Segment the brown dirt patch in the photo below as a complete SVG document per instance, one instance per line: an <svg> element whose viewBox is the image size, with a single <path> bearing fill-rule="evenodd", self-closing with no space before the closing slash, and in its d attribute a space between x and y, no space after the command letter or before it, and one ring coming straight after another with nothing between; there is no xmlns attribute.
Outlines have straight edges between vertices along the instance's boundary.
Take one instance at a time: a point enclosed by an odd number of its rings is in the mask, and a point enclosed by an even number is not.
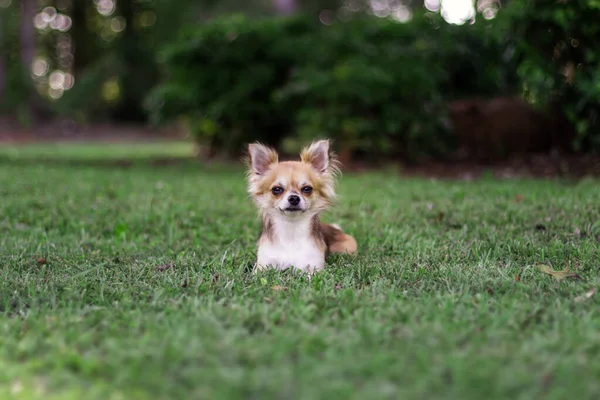
<svg viewBox="0 0 600 400"><path fill-rule="evenodd" d="M472 161L459 160L443 161L425 161L414 164L408 164L401 162L393 162L375 165L362 162L346 163L342 169L349 173L357 173L389 167L397 169L402 176L443 179L476 180L484 175L502 179L523 177L536 178L569 178L600 177L600 155L576 155L541 154L522 156L489 164L484 164ZM180 140L186 136L183 130L176 126L155 129L147 127L105 124L85 125L77 125L68 121L60 121L46 124L29 129L17 128L6 119L0 118L0 144L24 144L40 142L137 142L160 140ZM69 163L97 166L127 167L140 162L136 160L87 160L85 161L69 161ZM171 166L192 161L188 159L156 158L144 161L155 167ZM212 160L216 164L239 165L240 160ZM49 163L60 163L60 160L48 160ZM46 162L44 159L35 162ZM206 160L201 163L212 163Z"/></svg>

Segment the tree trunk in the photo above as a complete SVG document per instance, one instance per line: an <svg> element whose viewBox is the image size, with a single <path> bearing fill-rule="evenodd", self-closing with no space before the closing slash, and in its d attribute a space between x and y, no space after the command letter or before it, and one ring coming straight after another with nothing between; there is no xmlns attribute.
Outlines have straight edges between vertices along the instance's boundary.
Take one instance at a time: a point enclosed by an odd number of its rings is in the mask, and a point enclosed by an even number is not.
<svg viewBox="0 0 600 400"><path fill-rule="evenodd" d="M72 20L72 27L70 31L73 42L73 73L78 79L81 73L97 59L99 54L102 54L97 45L97 36L88 30L87 25L87 15L88 7L93 7L92 0L70 0L70 12Z"/></svg>
<svg viewBox="0 0 600 400"><path fill-rule="evenodd" d="M25 84L24 89L27 95L26 106L28 110L28 124L35 124L37 119L41 115L42 107L38 100L37 94L34 90L33 83L30 77L32 67L36 53L36 33L34 23L34 19L36 12L36 0L21 0L20 43L21 41L21 59L23 70L23 77Z"/></svg>
<svg viewBox="0 0 600 400"><path fill-rule="evenodd" d="M28 75L34 60L36 44L35 37L35 28L33 22L36 12L36 7L35 0L21 0L21 58L23 65L27 70Z"/></svg>
<svg viewBox="0 0 600 400"><path fill-rule="evenodd" d="M115 44L115 49L122 69L120 74L121 96L118 104L112 113L112 117L121 121L136 122L146 122L146 114L143 107L143 100L154 83L159 79L159 75L153 51L141 33L135 26L135 16L147 9L148 5L140 2L122 0L117 2L117 13L125 19L125 29Z"/></svg>
<svg viewBox="0 0 600 400"><path fill-rule="evenodd" d="M3 102L6 83L6 77L7 75L5 59L5 51L0 52L0 104ZM4 48L4 19L3 21L4 16L0 16L0 48Z"/></svg>
<svg viewBox="0 0 600 400"><path fill-rule="evenodd" d="M297 0L274 0L275 9L277 13L277 14L282 15L293 14L297 9Z"/></svg>

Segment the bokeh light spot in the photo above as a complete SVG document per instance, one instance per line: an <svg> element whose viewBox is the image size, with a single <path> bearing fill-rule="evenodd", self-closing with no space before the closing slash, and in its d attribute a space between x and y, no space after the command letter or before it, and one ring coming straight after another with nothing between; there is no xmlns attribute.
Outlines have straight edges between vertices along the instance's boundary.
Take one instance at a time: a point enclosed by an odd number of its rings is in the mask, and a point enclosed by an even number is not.
<svg viewBox="0 0 600 400"><path fill-rule="evenodd" d="M325 25L332 25L334 22L335 16L332 10L324 10L320 12L319 17L320 22Z"/></svg>
<svg viewBox="0 0 600 400"><path fill-rule="evenodd" d="M113 14L116 8L116 3L112 0L94 0L98 13L99 13L104 16L109 16Z"/></svg>
<svg viewBox="0 0 600 400"><path fill-rule="evenodd" d="M33 22L35 27L40 30L44 29L48 27L48 22L46 21L46 17L42 14L44 13L39 13L34 17L34 21Z"/></svg>
<svg viewBox="0 0 600 400"><path fill-rule="evenodd" d="M49 63L46 58L42 57L38 57L33 63L32 68L32 72L35 76L39 77L43 76L47 74L49 70Z"/></svg>
<svg viewBox="0 0 600 400"><path fill-rule="evenodd" d="M361 0L348 0L346 4L347 7L353 12L357 12L361 10L363 8L363 4Z"/></svg>
<svg viewBox="0 0 600 400"><path fill-rule="evenodd" d="M393 12L393 18L398 21L403 23L407 22L412 18L412 14L409 8L404 6L402 6Z"/></svg>
<svg viewBox="0 0 600 400"><path fill-rule="evenodd" d="M65 81L65 75L63 71L58 70L51 72L49 79L49 84L50 88L57 90L59 89L63 90Z"/></svg>
<svg viewBox="0 0 600 400"><path fill-rule="evenodd" d="M105 82L102 87L102 97L106 102L110 103L114 103L119 99L120 95L120 87L117 79L112 79Z"/></svg>
<svg viewBox="0 0 600 400"><path fill-rule="evenodd" d="M53 7L46 7L42 10L41 15L42 19L43 18L45 22L49 23L53 21L56 17L57 16L57 12L55 8Z"/></svg>
<svg viewBox="0 0 600 400"><path fill-rule="evenodd" d="M443 18L450 24L461 25L468 21L472 23L474 20L475 12L473 0L441 0L441 13Z"/></svg>
<svg viewBox="0 0 600 400"><path fill-rule="evenodd" d="M70 73L65 73L64 76L63 90L68 90L72 88L74 85L75 81L74 76Z"/></svg>
<svg viewBox="0 0 600 400"><path fill-rule="evenodd" d="M426 9L433 12L439 12L440 10L440 0L425 0L424 3Z"/></svg>
<svg viewBox="0 0 600 400"><path fill-rule="evenodd" d="M151 26L155 24L157 19L157 14L153 11L147 11L142 13L139 19L139 23L141 26L146 28Z"/></svg>
<svg viewBox="0 0 600 400"><path fill-rule="evenodd" d="M118 16L120 17L115 17L111 19L111 24L110 22L111 29L115 32L121 32L125 29L126 25L126 21L124 17Z"/></svg>
<svg viewBox="0 0 600 400"><path fill-rule="evenodd" d="M64 90L61 88L56 89L51 87L48 90L48 94L52 99L56 100L60 99L63 95L64 94Z"/></svg>

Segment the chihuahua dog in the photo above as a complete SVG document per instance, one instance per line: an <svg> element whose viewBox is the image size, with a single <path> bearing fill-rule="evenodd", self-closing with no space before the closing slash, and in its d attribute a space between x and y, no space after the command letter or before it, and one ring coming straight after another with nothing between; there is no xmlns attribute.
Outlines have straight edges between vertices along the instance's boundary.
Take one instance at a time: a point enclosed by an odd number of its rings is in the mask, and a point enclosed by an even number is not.
<svg viewBox="0 0 600 400"><path fill-rule="evenodd" d="M290 268L300 270L311 274L324 268L326 255L330 253L341 253L354 254L358 248L354 238L344 233L338 225L322 224L318 216L331 205L335 198L335 180L340 172L339 163L333 154L329 154L329 140L320 140L303 149L300 155L301 161L289 161L279 162L277 151L258 143L250 144L248 148L248 191L262 215L262 232L259 240L255 272L269 268L284 269Z"/></svg>

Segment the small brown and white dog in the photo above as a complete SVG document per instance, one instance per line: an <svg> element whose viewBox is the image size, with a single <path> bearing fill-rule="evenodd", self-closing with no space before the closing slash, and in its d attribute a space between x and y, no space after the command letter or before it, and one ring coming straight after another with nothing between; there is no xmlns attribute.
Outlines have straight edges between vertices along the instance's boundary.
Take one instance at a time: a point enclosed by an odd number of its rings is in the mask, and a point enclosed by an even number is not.
<svg viewBox="0 0 600 400"><path fill-rule="evenodd" d="M254 272L270 268L282 269L292 268L312 274L323 269L325 265L325 256L330 253L341 253L354 254L358 248L354 238L344 233L339 226L320 223L319 214L331 206L335 198L335 180L340 171L339 164L334 155L329 153L329 140L322 140L313 143L300 153L301 161L279 161L277 151L258 143L250 144L248 148L248 191L260 211L262 218L262 231L258 244L257 260Z"/></svg>

